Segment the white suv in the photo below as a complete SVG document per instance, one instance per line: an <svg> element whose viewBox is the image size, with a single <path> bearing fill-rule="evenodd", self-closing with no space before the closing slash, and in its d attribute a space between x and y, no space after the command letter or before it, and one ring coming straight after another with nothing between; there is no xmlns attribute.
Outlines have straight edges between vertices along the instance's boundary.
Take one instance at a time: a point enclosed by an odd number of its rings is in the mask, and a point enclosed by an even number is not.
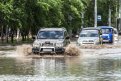
<svg viewBox="0 0 121 81"><path fill-rule="evenodd" d="M80 31L79 39L78 37L77 43L79 46L83 45L87 45L91 44L96 45L101 43L102 42L101 35L101 30L102 29L93 27L89 27L87 28L83 28L81 32Z"/></svg>
<svg viewBox="0 0 121 81"><path fill-rule="evenodd" d="M64 47L71 42L70 41L70 40L67 32L65 28L43 28L39 30L36 38L33 44L32 52L35 53L63 53L65 51Z"/></svg>

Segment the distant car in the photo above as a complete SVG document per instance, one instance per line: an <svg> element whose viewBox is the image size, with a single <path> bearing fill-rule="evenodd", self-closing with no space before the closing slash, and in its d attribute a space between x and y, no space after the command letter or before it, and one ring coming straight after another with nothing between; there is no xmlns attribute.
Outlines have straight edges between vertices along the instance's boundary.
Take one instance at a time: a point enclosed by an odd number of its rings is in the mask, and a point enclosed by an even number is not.
<svg viewBox="0 0 121 81"><path fill-rule="evenodd" d="M67 44L71 43L70 42L69 36L66 29L64 28L43 28L39 30L36 38L33 44L32 52L35 53L62 53L66 50L64 48Z"/></svg>
<svg viewBox="0 0 121 81"><path fill-rule="evenodd" d="M114 41L118 41L119 39L119 37L118 32L116 28L113 28L114 36L113 35Z"/></svg>
<svg viewBox="0 0 121 81"><path fill-rule="evenodd" d="M103 42L106 42L113 43L113 27L107 26L100 26L98 27L102 29L102 38Z"/></svg>
<svg viewBox="0 0 121 81"><path fill-rule="evenodd" d="M95 45L100 44L102 40L101 39L101 29L99 28L90 27L88 28L83 28L79 35L79 37L77 41L77 43L79 46L84 45L91 44Z"/></svg>

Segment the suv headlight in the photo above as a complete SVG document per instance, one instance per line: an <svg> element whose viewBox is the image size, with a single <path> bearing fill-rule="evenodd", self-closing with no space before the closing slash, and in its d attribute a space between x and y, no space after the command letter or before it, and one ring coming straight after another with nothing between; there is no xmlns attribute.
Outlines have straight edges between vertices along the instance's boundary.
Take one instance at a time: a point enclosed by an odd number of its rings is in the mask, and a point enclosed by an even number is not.
<svg viewBox="0 0 121 81"><path fill-rule="evenodd" d="M33 47L39 47L41 45L39 43L35 43L34 42Z"/></svg>
<svg viewBox="0 0 121 81"><path fill-rule="evenodd" d="M56 47L63 47L63 43L56 43Z"/></svg>

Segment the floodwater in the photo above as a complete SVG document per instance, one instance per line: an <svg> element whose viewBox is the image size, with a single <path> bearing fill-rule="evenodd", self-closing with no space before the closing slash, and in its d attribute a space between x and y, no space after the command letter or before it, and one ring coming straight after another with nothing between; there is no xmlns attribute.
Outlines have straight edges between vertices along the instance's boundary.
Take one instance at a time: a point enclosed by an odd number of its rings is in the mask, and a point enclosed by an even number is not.
<svg viewBox="0 0 121 81"><path fill-rule="evenodd" d="M121 81L121 48L106 48L102 49L102 48L100 49L81 49L81 53L80 56L67 57L53 57L55 56L49 57L30 57L19 55L21 51L20 48L17 52L14 50L6 50L0 51L0 81Z"/></svg>

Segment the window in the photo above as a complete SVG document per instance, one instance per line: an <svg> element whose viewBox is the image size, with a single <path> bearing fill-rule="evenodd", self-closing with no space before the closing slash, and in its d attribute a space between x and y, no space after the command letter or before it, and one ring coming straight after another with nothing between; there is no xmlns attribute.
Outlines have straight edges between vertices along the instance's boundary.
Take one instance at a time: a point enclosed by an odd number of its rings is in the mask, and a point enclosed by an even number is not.
<svg viewBox="0 0 121 81"><path fill-rule="evenodd" d="M112 29L110 28L111 29L107 28L103 28L105 29L102 29L102 33L105 34L107 34L112 33Z"/></svg>
<svg viewBox="0 0 121 81"><path fill-rule="evenodd" d="M80 37L98 37L99 35L99 31L97 30L82 30L80 34Z"/></svg>
<svg viewBox="0 0 121 81"><path fill-rule="evenodd" d="M62 39L63 37L63 32L61 31L40 31L37 36L38 39Z"/></svg>

